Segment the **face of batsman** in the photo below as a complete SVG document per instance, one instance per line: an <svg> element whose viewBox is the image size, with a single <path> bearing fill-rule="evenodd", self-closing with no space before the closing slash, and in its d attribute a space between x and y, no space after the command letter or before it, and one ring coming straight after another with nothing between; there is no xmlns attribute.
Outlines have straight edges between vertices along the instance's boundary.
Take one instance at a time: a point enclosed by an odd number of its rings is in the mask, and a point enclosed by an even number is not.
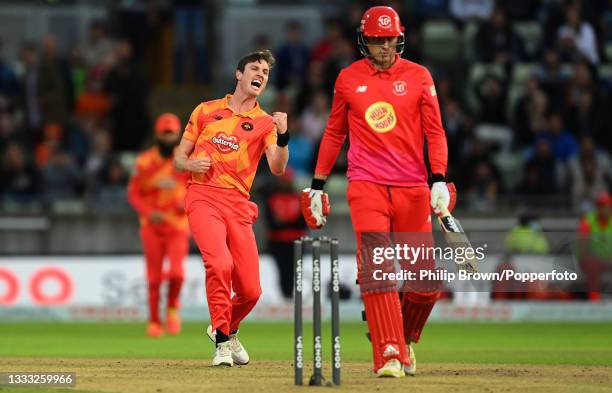
<svg viewBox="0 0 612 393"><path fill-rule="evenodd" d="M247 63L244 68L244 73L236 69L236 77L238 81L238 84L243 91L252 96L259 96L266 88L270 70L269 64L264 60L260 60L253 62Z"/></svg>
<svg viewBox="0 0 612 393"><path fill-rule="evenodd" d="M372 61L383 68L388 68L393 64L395 57L399 37L395 36L393 37L365 37L366 42L366 46L370 55Z"/></svg>

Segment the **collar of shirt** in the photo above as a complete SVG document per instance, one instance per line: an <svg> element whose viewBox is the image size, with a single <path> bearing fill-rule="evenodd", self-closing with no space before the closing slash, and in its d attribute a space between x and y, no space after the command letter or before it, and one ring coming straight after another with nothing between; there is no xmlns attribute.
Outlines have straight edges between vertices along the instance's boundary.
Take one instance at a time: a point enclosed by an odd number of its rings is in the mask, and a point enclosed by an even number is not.
<svg viewBox="0 0 612 393"><path fill-rule="evenodd" d="M378 74L383 75L390 75L394 73L399 67L399 63L400 55L396 53L394 63L389 68L385 70L381 70L375 67L371 60L368 58L366 58L366 62L368 66L370 71L370 75L374 76L374 75Z"/></svg>
<svg viewBox="0 0 612 393"><path fill-rule="evenodd" d="M248 111L246 112L237 113L232 110L229 105L229 100L231 99L232 95L233 94L227 94L224 98L223 107L229 110L235 115L242 117L248 117L252 119L254 119L261 114L261 109L259 105L259 102L256 101L256 103L254 107Z"/></svg>

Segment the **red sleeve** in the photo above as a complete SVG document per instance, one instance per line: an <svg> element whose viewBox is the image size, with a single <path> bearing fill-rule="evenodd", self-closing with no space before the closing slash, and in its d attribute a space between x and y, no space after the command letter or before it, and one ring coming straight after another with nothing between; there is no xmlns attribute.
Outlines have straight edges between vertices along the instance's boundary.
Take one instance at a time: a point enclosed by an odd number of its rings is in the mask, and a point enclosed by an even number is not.
<svg viewBox="0 0 612 393"><path fill-rule="evenodd" d="M329 176L346 137L348 127L347 116L347 104L343 96L343 90L341 84L342 73L340 73L336 81L334 89L334 96L331 111L327 123L319 148L317 163L315 170L316 175Z"/></svg>
<svg viewBox="0 0 612 393"><path fill-rule="evenodd" d="M442 125L441 115L435 87L433 80L429 71L425 70L425 74L423 78L423 87L421 106L421 125L427 139L429 163L432 173L445 175L447 170L448 152L447 143L444 129Z"/></svg>
<svg viewBox="0 0 612 393"><path fill-rule="evenodd" d="M128 199L133 208L136 210L139 215L143 216L148 217L153 210L153 207L148 205L144 200L144 198L142 197L140 185L142 180L142 171L141 164L137 161L136 165L136 169L134 175L130 179L128 185Z"/></svg>

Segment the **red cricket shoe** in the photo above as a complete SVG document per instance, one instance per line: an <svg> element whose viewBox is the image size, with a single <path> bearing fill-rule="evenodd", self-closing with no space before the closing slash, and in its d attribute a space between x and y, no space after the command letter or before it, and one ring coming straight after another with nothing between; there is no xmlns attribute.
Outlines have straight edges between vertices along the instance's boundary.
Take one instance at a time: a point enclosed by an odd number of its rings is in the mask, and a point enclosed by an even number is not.
<svg viewBox="0 0 612 393"><path fill-rule="evenodd" d="M149 322L147 326L146 332L149 337L156 338L163 336L163 329L161 325L161 324L154 322Z"/></svg>
<svg viewBox="0 0 612 393"><path fill-rule="evenodd" d="M181 321L178 309L174 308L168 308L167 312L166 327L168 334L173 335L178 335L181 330Z"/></svg>

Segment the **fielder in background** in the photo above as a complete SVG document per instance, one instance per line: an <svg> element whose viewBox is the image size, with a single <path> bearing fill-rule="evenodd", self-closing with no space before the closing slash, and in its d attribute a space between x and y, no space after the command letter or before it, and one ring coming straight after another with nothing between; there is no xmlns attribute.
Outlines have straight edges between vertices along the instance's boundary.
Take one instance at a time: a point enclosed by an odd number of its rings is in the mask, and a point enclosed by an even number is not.
<svg viewBox="0 0 612 393"><path fill-rule="evenodd" d="M436 206L440 200L448 207L451 196L445 180L447 164L447 144L433 80L428 70L422 66L401 58L404 44L404 29L396 12L391 7L377 6L364 12L358 32L358 46L365 59L354 62L340 72L335 83L334 96L331 111L319 149L318 158L311 187L302 193L302 209L310 228L321 228L325 223L329 208L327 195L322 191L347 135L350 139L347 176L349 181L347 193L352 223L357 237L357 246L360 251L366 233L419 232L431 239L431 208L438 213ZM372 289L372 276L364 272L362 258L357 251L358 281L361 289L373 352L374 370L379 376L399 377L416 372L416 360L410 343L417 342L439 294L438 290L405 290L400 297L394 285ZM420 261L422 268L432 269L434 261ZM427 144L430 176L424 155L425 140ZM430 191L428 181L433 184Z"/></svg>
<svg viewBox="0 0 612 393"><path fill-rule="evenodd" d="M164 258L168 258L170 266L167 272L167 279L169 283L165 330L172 335L180 334L181 324L179 313L180 293L184 277L184 261L188 252L189 230L184 204L188 175L175 170L173 163L174 150L180 138L181 125L178 117L170 113L165 113L158 117L155 124L155 146L140 154L137 158L135 172L128 184L128 199L139 215L141 237L145 256L148 285L149 319L147 334L152 337L160 337L164 331L159 313L160 285L164 278L163 269Z"/></svg>
<svg viewBox="0 0 612 393"><path fill-rule="evenodd" d="M186 197L186 203L190 227L203 258L206 275L206 291L211 323L207 330L209 336L216 344L213 366L249 363L249 356L237 337L240 323L254 307L261 294L258 251L252 226L258 215L258 206L249 200L249 194L261 156L265 153L271 172L278 176L283 175L288 159L289 134L287 130L287 114L278 112L269 115L258 105L257 98L265 90L274 58L268 50L249 54L240 60L235 72L237 83L234 93L219 99L202 103L196 107L191 116L175 156L175 166L192 174Z"/></svg>

